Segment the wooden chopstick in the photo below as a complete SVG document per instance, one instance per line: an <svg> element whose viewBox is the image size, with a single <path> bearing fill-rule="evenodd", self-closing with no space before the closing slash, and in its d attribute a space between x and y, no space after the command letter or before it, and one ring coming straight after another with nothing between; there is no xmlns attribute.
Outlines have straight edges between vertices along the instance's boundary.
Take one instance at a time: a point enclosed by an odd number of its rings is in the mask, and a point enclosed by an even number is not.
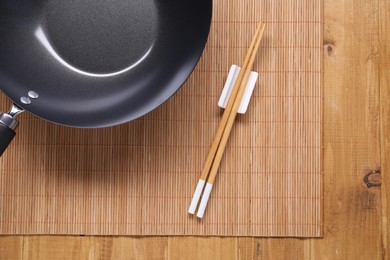
<svg viewBox="0 0 390 260"><path fill-rule="evenodd" d="M240 84L237 95L234 100L232 109L230 113L222 136L219 143L207 181L206 187L202 197L198 212L197 217L203 218L204 212L206 208L211 191L217 175L221 160L225 150L232 128L240 105L242 100L254 61L257 55L258 51L265 29L266 25L261 23L259 27L260 27L260 32L258 37L256 37L256 42L247 67L242 69L244 74L243 79Z"/></svg>
<svg viewBox="0 0 390 260"><path fill-rule="evenodd" d="M224 130L226 126L228 119L233 107L241 83L245 72L248 65L254 48L262 26L262 23L260 23L255 33L255 35L249 48L241 70L238 76L238 78L234 86L228 102L227 106L225 110L215 137L210 150L208 154L206 162L201 175L200 179L205 180L207 179L211 167L218 147Z"/></svg>
<svg viewBox="0 0 390 260"><path fill-rule="evenodd" d="M245 70L248 66L250 59L258 37L262 27L262 23L260 22L257 28L245 59L240 72L237 80L235 84L222 118L216 134L206 160L205 165L202 171L201 175L188 211L190 214L194 214L198 205L199 200L204 187L212 165L216 153L225 128L236 97L245 72Z"/></svg>
<svg viewBox="0 0 390 260"><path fill-rule="evenodd" d="M261 35L256 44L255 50L252 56L248 67L245 72L244 78L240 86L239 91L235 100L232 111L229 116L224 132L215 157L211 171L208 178L208 183L214 183L220 163L223 154L228 140L241 102L245 89L247 83L250 75L250 68L252 67L257 54L258 49L265 29L265 24L262 25Z"/></svg>
<svg viewBox="0 0 390 260"><path fill-rule="evenodd" d="M231 112L233 110L237 96L244 80L245 83L243 88L245 88L246 84L248 80L249 72L247 77L246 75L246 71L253 66L253 61L252 57L257 55L253 55L253 53L257 53L260 42L264 31L265 26L263 23L259 23L253 39L250 46L237 80L235 84L224 113L216 135L214 139L210 150L208 154L207 159L200 178L191 203L190 207L188 211L190 214L194 214L196 210L201 194L205 185L206 180L210 172L218 148L226 127L228 123ZM242 93L241 95L240 101L242 98Z"/></svg>

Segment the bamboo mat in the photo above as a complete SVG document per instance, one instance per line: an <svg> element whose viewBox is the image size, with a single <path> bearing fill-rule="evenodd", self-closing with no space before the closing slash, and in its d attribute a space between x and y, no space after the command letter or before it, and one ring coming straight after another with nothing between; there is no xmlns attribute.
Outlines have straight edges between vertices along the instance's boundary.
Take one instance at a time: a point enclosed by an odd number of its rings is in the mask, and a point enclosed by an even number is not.
<svg viewBox="0 0 390 260"><path fill-rule="evenodd" d="M322 123L322 0L215 0L212 27L206 50L194 73L178 93L161 107L141 119L114 128L91 130L71 129L54 125L26 114L20 117L21 125L13 145L0 160L0 234L80 234L103 235L189 235L318 237L322 235ZM260 75L248 113L237 118L204 219L200 221L188 215L187 210L195 187L222 114L217 103L231 64L241 64L259 20L265 21L268 25L255 68ZM6 110L10 103L1 95L1 109Z"/></svg>

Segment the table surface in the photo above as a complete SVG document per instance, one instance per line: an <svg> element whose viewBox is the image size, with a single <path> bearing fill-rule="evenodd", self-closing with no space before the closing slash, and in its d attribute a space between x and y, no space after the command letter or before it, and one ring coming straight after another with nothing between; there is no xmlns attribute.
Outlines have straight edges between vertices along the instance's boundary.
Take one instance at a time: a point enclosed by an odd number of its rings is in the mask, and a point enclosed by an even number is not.
<svg viewBox="0 0 390 260"><path fill-rule="evenodd" d="M389 248L390 234L388 230L390 194L390 175L386 174L390 166L390 160L386 160L390 155L390 2L386 0L325 0L324 7L324 138L324 239L301 239L190 237L118 237L56 236L8 236L0 237L0 259L187 259L356 259L385 259L390 258Z"/></svg>

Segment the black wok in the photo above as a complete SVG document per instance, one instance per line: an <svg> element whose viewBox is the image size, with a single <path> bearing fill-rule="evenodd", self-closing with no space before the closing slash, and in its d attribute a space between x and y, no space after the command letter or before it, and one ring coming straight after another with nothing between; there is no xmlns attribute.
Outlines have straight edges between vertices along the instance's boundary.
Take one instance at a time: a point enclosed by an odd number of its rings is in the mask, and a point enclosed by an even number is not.
<svg viewBox="0 0 390 260"><path fill-rule="evenodd" d="M160 105L176 92L192 72L202 53L209 33L212 11L212 0L0 0L0 89L15 103L10 112L0 114L0 156L13 138L18 123L15 118L19 112L26 111L51 122L72 127L89 128L107 127L127 122L146 114Z"/></svg>

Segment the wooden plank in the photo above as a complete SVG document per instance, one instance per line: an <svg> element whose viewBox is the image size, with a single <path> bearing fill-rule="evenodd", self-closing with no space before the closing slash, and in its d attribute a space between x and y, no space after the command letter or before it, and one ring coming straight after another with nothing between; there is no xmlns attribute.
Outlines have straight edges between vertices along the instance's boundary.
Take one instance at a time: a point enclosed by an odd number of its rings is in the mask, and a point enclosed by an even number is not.
<svg viewBox="0 0 390 260"><path fill-rule="evenodd" d="M239 259L279 259L300 260L304 258L305 254L305 244L309 243L313 239L301 240L302 239L281 238L277 239L273 238L264 239L254 238L239 238L239 244L238 251L242 257Z"/></svg>
<svg viewBox="0 0 390 260"><path fill-rule="evenodd" d="M112 247L111 253L107 253L105 258L101 256L96 259L139 259L143 260L167 258L168 254L168 238L166 237L137 238L123 237L119 237L115 238L106 238L109 242L111 239ZM97 241L101 240L102 238L97 239Z"/></svg>
<svg viewBox="0 0 390 260"><path fill-rule="evenodd" d="M381 244L380 237L381 227L380 220L381 216L380 187L368 187L364 181L364 177L375 169L380 166L379 101L379 57L376 55L379 43L379 8L378 1L359 0L347 1L338 1L326 0L325 5L324 48L325 48L324 59L325 72L324 77L324 153L325 188L324 192L325 216L325 240L312 241L306 253L315 258L325 255L330 259L379 259L381 255Z"/></svg>
<svg viewBox="0 0 390 260"><path fill-rule="evenodd" d="M389 212L390 208L390 191L388 190L390 187L390 139L390 2L386 0L381 0L379 9L380 17L379 27L380 39L379 58L380 56L380 104L381 112L380 116L381 130L381 175L382 183L381 181L382 225L382 247L383 259L387 259L390 258L389 248L390 238L389 226L390 220Z"/></svg>
<svg viewBox="0 0 390 260"><path fill-rule="evenodd" d="M163 237L145 238L104 237L70 236L11 236L0 238L0 259L32 259L34 260L49 259L63 260L72 259L159 259L167 257L168 239Z"/></svg>
<svg viewBox="0 0 390 260"><path fill-rule="evenodd" d="M0 237L0 259L13 259L17 260L22 259L23 253L23 237L17 236L3 236L5 237Z"/></svg>
<svg viewBox="0 0 390 260"><path fill-rule="evenodd" d="M208 238L202 237L188 237L184 238L180 237L170 237L168 244L168 255L167 259L184 259L188 260L195 259L225 259L223 260L237 259L237 238L222 238L212 237Z"/></svg>

